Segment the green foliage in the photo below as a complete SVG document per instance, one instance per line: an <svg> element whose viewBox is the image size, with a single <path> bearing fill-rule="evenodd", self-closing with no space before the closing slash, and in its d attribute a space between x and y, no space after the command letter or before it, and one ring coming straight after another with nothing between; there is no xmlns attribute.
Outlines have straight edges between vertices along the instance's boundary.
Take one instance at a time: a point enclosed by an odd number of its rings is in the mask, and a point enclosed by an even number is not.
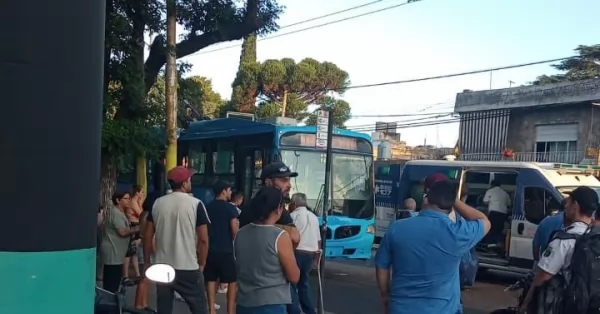
<svg viewBox="0 0 600 314"><path fill-rule="evenodd" d="M351 109L349 103L343 100L334 98L329 96L324 96L321 102L320 101L321 108L326 108L330 107L334 109L333 110L332 114L334 121L334 126L340 128L346 128L345 123L347 121L351 118ZM315 125L317 120L316 111L315 113L311 113L306 121L306 125Z"/></svg>
<svg viewBox="0 0 600 314"><path fill-rule="evenodd" d="M166 25L165 19L166 11L165 2L156 0L107 0L106 12L104 82L104 121L102 151L104 157L111 162L116 162L120 156L131 154L148 154L157 147L155 138L149 128L164 122L164 90L152 87L163 84L160 73L166 61L165 29ZM283 9L275 0L177 0L178 23L185 30L176 49L178 59L217 43L240 39L251 34L263 35L278 29L277 20ZM210 81L200 78L189 78L181 82L182 86L180 90L182 101L186 100L192 103L208 116L215 116L224 101L212 90ZM145 36L154 37L148 57L144 56ZM189 65L181 64L180 71L189 70Z"/></svg>
<svg viewBox="0 0 600 314"><path fill-rule="evenodd" d="M258 78L259 96L262 101L258 106L257 115L263 117L281 115L281 105L286 94L286 116L294 118L300 121L308 117L308 107L313 104L321 104L330 90L342 95L350 84L348 72L342 70L335 64L328 62L322 62L309 58L304 59L298 63L289 58L279 60L267 60L261 64Z"/></svg>
<svg viewBox="0 0 600 314"><path fill-rule="evenodd" d="M232 85L232 92L230 106L229 110L248 113L254 113L256 109L255 105L258 94L258 76L260 67L256 59L256 42L257 38L256 34L251 34L244 38L238 71L235 79Z"/></svg>
<svg viewBox="0 0 600 314"><path fill-rule="evenodd" d="M600 45L595 45L589 46L581 45L575 49L579 57L565 60L558 64L551 65L552 67L566 73L553 75L544 75L537 77L535 81L532 82L533 85L540 85L571 81L578 81L600 77L600 65L595 62L600 62Z"/></svg>

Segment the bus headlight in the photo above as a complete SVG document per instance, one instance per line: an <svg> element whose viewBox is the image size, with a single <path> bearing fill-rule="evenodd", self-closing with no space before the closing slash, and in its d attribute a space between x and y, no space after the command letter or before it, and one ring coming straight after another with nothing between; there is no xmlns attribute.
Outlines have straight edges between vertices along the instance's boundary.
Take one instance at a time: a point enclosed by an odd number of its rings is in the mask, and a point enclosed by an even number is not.
<svg viewBox="0 0 600 314"><path fill-rule="evenodd" d="M372 225L367 226L367 230L366 232L370 234L375 234L375 225L371 224Z"/></svg>

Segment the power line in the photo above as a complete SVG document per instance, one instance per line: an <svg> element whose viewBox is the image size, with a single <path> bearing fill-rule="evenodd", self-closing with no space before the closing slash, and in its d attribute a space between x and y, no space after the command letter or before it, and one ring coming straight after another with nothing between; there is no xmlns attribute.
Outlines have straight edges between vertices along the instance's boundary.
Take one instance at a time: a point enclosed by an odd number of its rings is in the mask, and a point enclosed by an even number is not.
<svg viewBox="0 0 600 314"><path fill-rule="evenodd" d="M379 83L368 84L349 86L344 88L334 89L330 89L326 91L343 91L351 89L355 89L377 87L381 86L394 85L418 82L441 79L463 76L476 74L485 73L492 71L504 70L543 64L562 61L575 58L579 58L579 56L571 56L567 57L545 60L532 62L513 65L484 69L465 72L455 73L435 76L420 78L403 80L383 82Z"/></svg>
<svg viewBox="0 0 600 314"><path fill-rule="evenodd" d="M341 10L333 12L323 15L296 22L283 26L282 25L279 29L283 29L291 27L308 23L314 21L337 15L358 9L365 7L384 1L385 0L375 0L377 1L372 1L364 4L351 7Z"/></svg>
<svg viewBox="0 0 600 314"><path fill-rule="evenodd" d="M261 38L258 38L257 41L262 41L277 38L302 32L335 24L373 14L378 13L396 8L423 0L408 0L408 1L398 4L371 11L366 12L361 14L355 15L340 19L304 28ZM294 24L297 25L320 19L326 17L334 15L352 10L376 3L382 0L364 4L364 5L346 9L338 12L334 12L329 14L322 17L317 17L307 20L301 21ZM236 45L231 45L204 51L201 50L195 53L188 55L187 57L191 56L200 55L211 53L228 49L235 48L240 46L240 44L234 44ZM287 27L292 25L288 25Z"/></svg>

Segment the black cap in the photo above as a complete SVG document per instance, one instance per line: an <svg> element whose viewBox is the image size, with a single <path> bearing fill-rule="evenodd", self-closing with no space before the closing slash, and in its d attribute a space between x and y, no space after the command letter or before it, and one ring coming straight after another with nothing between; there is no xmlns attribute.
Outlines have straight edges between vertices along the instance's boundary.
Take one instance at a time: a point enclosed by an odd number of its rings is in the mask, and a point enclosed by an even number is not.
<svg viewBox="0 0 600 314"><path fill-rule="evenodd" d="M577 202L581 210L585 213L591 215L595 211L598 206L599 199L597 193L592 189L586 186L580 186L571 192L569 196L573 202Z"/></svg>
<svg viewBox="0 0 600 314"><path fill-rule="evenodd" d="M286 165L282 162L273 162L263 167L261 174L261 180L264 180L268 178L274 178L293 177L297 177L299 173L293 171Z"/></svg>
<svg viewBox="0 0 600 314"><path fill-rule="evenodd" d="M233 187L234 186L230 183L225 181L218 180L213 186L213 191L215 195L215 196L220 194L223 191Z"/></svg>

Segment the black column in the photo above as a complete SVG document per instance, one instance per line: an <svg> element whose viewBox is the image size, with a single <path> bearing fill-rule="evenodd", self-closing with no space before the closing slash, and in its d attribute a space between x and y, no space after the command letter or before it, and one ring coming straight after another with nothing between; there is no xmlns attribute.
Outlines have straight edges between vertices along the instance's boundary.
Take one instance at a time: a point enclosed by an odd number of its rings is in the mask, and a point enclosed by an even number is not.
<svg viewBox="0 0 600 314"><path fill-rule="evenodd" d="M81 314L92 313L94 286L96 219L99 196L99 174L102 102L105 1L57 0L9 0L0 2L0 181L0 279L0 313L36 314L41 313Z"/></svg>

